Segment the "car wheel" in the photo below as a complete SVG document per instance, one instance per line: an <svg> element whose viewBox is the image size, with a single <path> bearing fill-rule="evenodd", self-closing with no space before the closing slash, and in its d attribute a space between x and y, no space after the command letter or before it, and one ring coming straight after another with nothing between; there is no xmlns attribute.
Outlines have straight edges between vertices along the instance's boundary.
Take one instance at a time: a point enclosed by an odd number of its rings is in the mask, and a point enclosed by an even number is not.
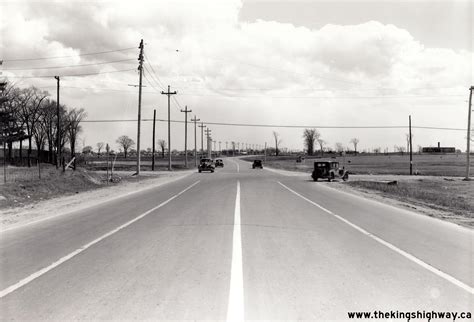
<svg viewBox="0 0 474 322"><path fill-rule="evenodd" d="M346 173L343 177L343 181L347 181L349 177L348 173L347 175Z"/></svg>
<svg viewBox="0 0 474 322"><path fill-rule="evenodd" d="M211 173L214 173L214 170L211 170Z"/></svg>
<svg viewBox="0 0 474 322"><path fill-rule="evenodd" d="M201 170L198 170L199 173L201 173Z"/></svg>

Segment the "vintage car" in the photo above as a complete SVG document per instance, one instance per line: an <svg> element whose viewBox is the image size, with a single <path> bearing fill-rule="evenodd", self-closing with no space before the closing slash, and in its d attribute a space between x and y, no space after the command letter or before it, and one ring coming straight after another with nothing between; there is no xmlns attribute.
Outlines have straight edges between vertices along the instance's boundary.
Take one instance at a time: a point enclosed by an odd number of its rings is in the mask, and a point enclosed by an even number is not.
<svg viewBox="0 0 474 322"><path fill-rule="evenodd" d="M203 171L209 171L212 173L214 172L215 168L214 164L212 160L213 159L206 159L204 158L200 160L200 164L198 166L198 172L200 173Z"/></svg>
<svg viewBox="0 0 474 322"><path fill-rule="evenodd" d="M337 178L341 178L345 181L348 180L349 176L348 172L343 168L339 168L339 162L335 161L315 161L314 164L314 169L311 176L315 182L319 179L328 179L329 182Z"/></svg>
<svg viewBox="0 0 474 322"><path fill-rule="evenodd" d="M253 169L258 168L263 169L263 167L262 160L254 160L252 166Z"/></svg>
<svg viewBox="0 0 474 322"><path fill-rule="evenodd" d="M222 159L216 159L214 163L215 163L215 167L217 168L218 167L224 167L224 164Z"/></svg>

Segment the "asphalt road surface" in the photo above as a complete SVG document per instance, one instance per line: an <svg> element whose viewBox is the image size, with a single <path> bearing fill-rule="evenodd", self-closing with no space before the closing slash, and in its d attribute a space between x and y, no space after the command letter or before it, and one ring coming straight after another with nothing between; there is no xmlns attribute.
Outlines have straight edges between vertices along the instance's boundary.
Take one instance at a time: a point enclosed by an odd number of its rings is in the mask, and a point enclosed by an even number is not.
<svg viewBox="0 0 474 322"><path fill-rule="evenodd" d="M87 209L36 223L1 232L0 247L1 272L0 279L0 316L2 320L48 319L53 320L148 319L265 320L347 320L350 311L428 311L473 312L474 234L471 230L335 190L327 183L315 183L304 177L289 177L270 171L251 168L246 161L226 159L225 167L213 173L196 173L174 182Z"/></svg>

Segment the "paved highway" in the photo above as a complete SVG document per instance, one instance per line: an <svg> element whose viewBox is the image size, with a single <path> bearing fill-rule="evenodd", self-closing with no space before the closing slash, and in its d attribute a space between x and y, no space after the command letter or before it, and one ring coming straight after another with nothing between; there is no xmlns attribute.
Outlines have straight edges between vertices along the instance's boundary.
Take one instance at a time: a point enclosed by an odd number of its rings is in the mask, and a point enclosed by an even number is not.
<svg viewBox="0 0 474 322"><path fill-rule="evenodd" d="M335 190L325 183L315 183L302 176L291 177L265 170L252 170L250 164L236 159L226 159L224 168L212 173L193 174L177 181L83 210L2 232L0 243L1 274L0 279L0 317L4 320L46 319L53 320L148 319L265 320L346 320L348 311L474 311L474 234L471 230Z"/></svg>

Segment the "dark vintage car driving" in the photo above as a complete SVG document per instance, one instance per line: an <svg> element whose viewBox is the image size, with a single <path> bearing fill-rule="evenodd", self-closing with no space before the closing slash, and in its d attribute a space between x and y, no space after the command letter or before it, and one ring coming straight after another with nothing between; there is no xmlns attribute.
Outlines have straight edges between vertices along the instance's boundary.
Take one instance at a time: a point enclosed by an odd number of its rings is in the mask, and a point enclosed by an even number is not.
<svg viewBox="0 0 474 322"><path fill-rule="evenodd" d="M200 160L200 164L198 166L198 172L200 173L203 171L209 171L212 173L214 172L215 168L214 164L212 160L213 159L206 159L204 158Z"/></svg>
<svg viewBox="0 0 474 322"><path fill-rule="evenodd" d="M263 169L263 167L262 160L254 160L252 166L253 169L258 168Z"/></svg>
<svg viewBox="0 0 474 322"><path fill-rule="evenodd" d="M216 159L215 161L215 165L216 169L218 167L224 167L224 164L222 159Z"/></svg>
<svg viewBox="0 0 474 322"><path fill-rule="evenodd" d="M318 181L318 179L326 179L330 182L336 178L341 178L345 181L348 180L349 176L348 172L343 168L339 168L339 162L335 161L318 161L314 163L314 169L311 175L314 181Z"/></svg>

